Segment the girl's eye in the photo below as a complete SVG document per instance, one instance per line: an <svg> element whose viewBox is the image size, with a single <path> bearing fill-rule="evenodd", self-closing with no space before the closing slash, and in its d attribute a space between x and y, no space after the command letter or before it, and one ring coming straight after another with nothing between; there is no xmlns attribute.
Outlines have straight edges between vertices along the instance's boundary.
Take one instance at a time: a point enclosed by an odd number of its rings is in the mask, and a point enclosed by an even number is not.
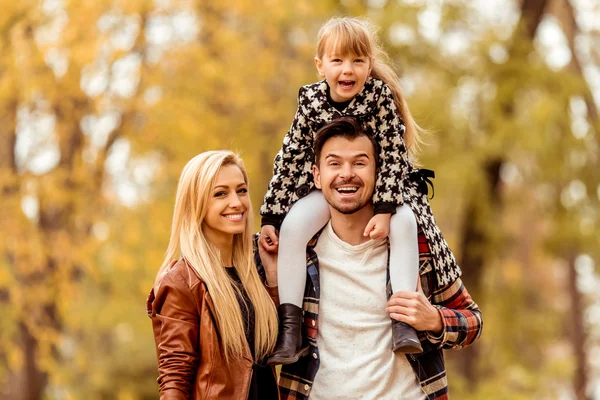
<svg viewBox="0 0 600 400"><path fill-rule="evenodd" d="M332 62L341 62L341 59L333 59Z"/></svg>

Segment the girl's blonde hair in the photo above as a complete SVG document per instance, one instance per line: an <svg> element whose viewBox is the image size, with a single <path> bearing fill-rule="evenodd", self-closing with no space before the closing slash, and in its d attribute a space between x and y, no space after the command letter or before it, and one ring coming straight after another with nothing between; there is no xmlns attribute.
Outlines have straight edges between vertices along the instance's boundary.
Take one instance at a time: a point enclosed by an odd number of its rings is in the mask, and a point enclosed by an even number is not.
<svg viewBox="0 0 600 400"><path fill-rule="evenodd" d="M372 67L371 76L381 80L391 89L396 107L399 111L406 127L404 138L407 148L410 160L416 163L422 142L420 136L424 131L414 120L410 112L399 83L399 77L392 67L389 57L382 49L378 41L375 27L367 21L348 17L331 19L321 27L318 36L316 57L321 60L329 52L334 52L340 56L355 55L369 57Z"/></svg>
<svg viewBox="0 0 600 400"><path fill-rule="evenodd" d="M239 291L232 281L222 264L218 248L206 238L202 231L202 226L213 192L217 176L222 167L230 165L238 166L244 177L244 181L248 184L247 173L240 157L231 151L209 151L200 154L189 161L182 171L177 190L170 239L165 258L156 278L155 287L160 286L160 279L169 268L171 261L181 256L192 266L207 288L215 307L217 324L222 341L226 362L230 362L242 357L247 342L242 319L242 312L236 296ZM240 234L235 234L233 240L233 264L255 310L254 354L256 360L261 360L272 352L277 336L278 324L275 306L266 291L256 270L253 258L252 233L253 224L251 207L248 208L244 232Z"/></svg>

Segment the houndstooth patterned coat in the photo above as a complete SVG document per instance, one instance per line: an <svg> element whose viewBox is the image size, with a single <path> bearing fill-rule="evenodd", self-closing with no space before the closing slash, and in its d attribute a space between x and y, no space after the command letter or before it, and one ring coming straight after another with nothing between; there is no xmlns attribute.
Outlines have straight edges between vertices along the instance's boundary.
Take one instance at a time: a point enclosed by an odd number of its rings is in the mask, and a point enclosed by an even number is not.
<svg viewBox="0 0 600 400"><path fill-rule="evenodd" d="M298 108L290 129L284 138L283 146L274 159L274 173L260 211L262 218L262 225L272 225L278 228L293 204L314 189L312 166L314 161L313 144L314 134L324 125L341 116L354 116L361 122L366 132L373 136L378 144L380 164L373 199L375 213L394 213L396 208L405 203L409 205L415 215L419 226L427 237L431 251L437 278L440 285L447 285L460 276L461 272L451 251L435 222L424 187L423 176L410 164L403 138L405 126L396 108L391 90L380 80L369 77L363 89L341 113L328 102L328 87L325 80L304 86L299 91Z"/></svg>

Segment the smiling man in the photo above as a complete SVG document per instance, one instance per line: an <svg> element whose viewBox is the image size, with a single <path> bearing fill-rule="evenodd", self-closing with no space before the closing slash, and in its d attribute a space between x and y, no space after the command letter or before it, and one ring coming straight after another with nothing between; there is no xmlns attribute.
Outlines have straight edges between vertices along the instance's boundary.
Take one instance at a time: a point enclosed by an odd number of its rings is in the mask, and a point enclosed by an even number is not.
<svg viewBox="0 0 600 400"><path fill-rule="evenodd" d="M283 366L279 382L282 399L447 399L448 391L442 349L465 347L472 343L481 334L482 320L478 306L471 298L459 278L444 286L438 285L430 259L429 248L424 236L419 232L420 270L420 290L416 292L396 292L390 299L388 248L387 239L372 240L363 234L366 225L374 213L372 200L377 168L377 148L373 138L363 132L359 123L351 116L334 120L317 132L314 143L315 161L313 172L316 187L321 190L330 207L331 221L309 243L307 249L307 281L304 299L303 339L309 346L309 354L299 359L296 363ZM409 355L392 352L390 317L410 323L419 332L423 353Z"/></svg>

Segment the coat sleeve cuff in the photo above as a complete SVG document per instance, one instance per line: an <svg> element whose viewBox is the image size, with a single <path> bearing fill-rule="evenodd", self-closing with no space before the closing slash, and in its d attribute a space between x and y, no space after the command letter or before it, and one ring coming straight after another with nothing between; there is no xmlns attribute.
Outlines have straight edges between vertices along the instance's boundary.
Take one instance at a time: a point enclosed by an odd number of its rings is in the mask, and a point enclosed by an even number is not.
<svg viewBox="0 0 600 400"><path fill-rule="evenodd" d="M262 216L261 221L261 228L266 225L270 225L275 227L275 229L279 230L283 221L284 217L271 214L267 214Z"/></svg>
<svg viewBox="0 0 600 400"><path fill-rule="evenodd" d="M447 340L447 328L448 324L447 322L447 318L455 318L455 314L450 310L446 309L443 307L436 305L432 305L437 309L442 321L442 331L440 335L434 335L433 332L427 331L426 330L425 334L428 340L432 343L438 345L440 348Z"/></svg>
<svg viewBox="0 0 600 400"><path fill-rule="evenodd" d="M393 203L389 203L385 202L387 203L378 203L374 204L374 214L390 214L394 215L398 206Z"/></svg>

